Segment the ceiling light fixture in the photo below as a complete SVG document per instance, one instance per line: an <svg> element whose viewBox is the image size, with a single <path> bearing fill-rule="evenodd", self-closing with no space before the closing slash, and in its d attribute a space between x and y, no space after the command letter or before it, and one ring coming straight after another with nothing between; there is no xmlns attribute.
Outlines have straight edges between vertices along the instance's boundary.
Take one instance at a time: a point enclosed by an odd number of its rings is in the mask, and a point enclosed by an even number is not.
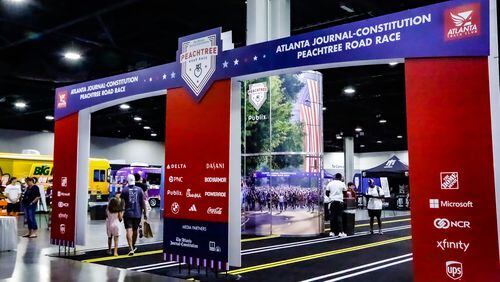
<svg viewBox="0 0 500 282"><path fill-rule="evenodd" d="M14 106L19 109L23 109L27 107L27 104L25 102L19 101L17 102L16 103L15 101Z"/></svg>
<svg viewBox="0 0 500 282"><path fill-rule="evenodd" d="M365 146L366 145L362 144L361 143L360 148L364 148Z"/></svg>
<svg viewBox="0 0 500 282"><path fill-rule="evenodd" d="M343 92L346 94L353 94L357 91L352 87L347 87L345 88L344 88Z"/></svg>
<svg viewBox="0 0 500 282"><path fill-rule="evenodd" d="M125 110L130 109L130 106L127 104L121 104L120 107L120 109Z"/></svg>
<svg viewBox="0 0 500 282"><path fill-rule="evenodd" d="M377 143L380 144L383 142L380 140L378 140Z"/></svg>
<svg viewBox="0 0 500 282"><path fill-rule="evenodd" d="M143 129L148 130L152 129L151 128L150 126L144 126Z"/></svg>
<svg viewBox="0 0 500 282"><path fill-rule="evenodd" d="M361 132L362 130L362 128L360 127L356 127L355 130L357 132Z"/></svg>
<svg viewBox="0 0 500 282"><path fill-rule="evenodd" d="M8 0L6 1L14 4L22 4L26 2L26 0Z"/></svg>
<svg viewBox="0 0 500 282"><path fill-rule="evenodd" d="M323 107L322 110L325 111L328 109L325 107Z"/></svg>
<svg viewBox="0 0 500 282"><path fill-rule="evenodd" d="M151 134L152 137L156 137L158 135L155 133L151 133Z"/></svg>
<svg viewBox="0 0 500 282"><path fill-rule="evenodd" d="M66 51L63 56L64 56L64 58L72 61L76 61L81 59L82 57L80 53L75 51Z"/></svg>
<svg viewBox="0 0 500 282"><path fill-rule="evenodd" d="M404 137L402 135L398 135L397 137L398 139L402 139Z"/></svg>
<svg viewBox="0 0 500 282"><path fill-rule="evenodd" d="M343 138L339 135L336 135L336 139L340 140L341 139Z"/></svg>
<svg viewBox="0 0 500 282"><path fill-rule="evenodd" d="M390 62L389 65L391 66L395 66L399 64L399 62Z"/></svg>
<svg viewBox="0 0 500 282"><path fill-rule="evenodd" d="M387 123L387 120L383 119L382 119L378 121L380 122L379 123L383 124Z"/></svg>
<svg viewBox="0 0 500 282"><path fill-rule="evenodd" d="M340 8L350 13L354 13L355 12L354 9L351 8L343 4L339 6L341 7Z"/></svg>
<svg viewBox="0 0 500 282"><path fill-rule="evenodd" d="M48 115L44 117L46 118L44 119L49 120L54 120L54 117L50 115Z"/></svg>
<svg viewBox="0 0 500 282"><path fill-rule="evenodd" d="M135 121L141 121L142 119L143 118L137 116L133 118Z"/></svg>

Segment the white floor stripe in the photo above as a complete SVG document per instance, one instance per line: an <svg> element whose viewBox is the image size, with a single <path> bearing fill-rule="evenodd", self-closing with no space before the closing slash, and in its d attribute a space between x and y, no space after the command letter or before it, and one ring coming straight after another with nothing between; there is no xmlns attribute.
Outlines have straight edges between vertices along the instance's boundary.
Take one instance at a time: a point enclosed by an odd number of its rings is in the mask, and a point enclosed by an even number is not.
<svg viewBox="0 0 500 282"><path fill-rule="evenodd" d="M375 271L381 269L387 268L395 265L404 263L413 260L413 258L412 257L398 261L393 262L385 265L380 266L365 270L355 273L346 275L329 280L323 281L326 282L333 282L349 278L353 277L367 273Z"/></svg>
<svg viewBox="0 0 500 282"><path fill-rule="evenodd" d="M311 282L321 280L335 276L351 272L365 268L366 268L380 264L382 264L396 260L402 259L413 255L410 253L408 254L407 254L378 261L370 263L365 265L361 265L356 267L347 269L340 271L328 274L316 277L301 281L302 282Z"/></svg>
<svg viewBox="0 0 500 282"><path fill-rule="evenodd" d="M333 237L320 238L303 241L263 247L251 249L243 250L242 252L242 256L259 253L277 250L308 245L312 244L316 244L330 241L334 241L369 235L368 231L363 232L358 232L353 235L346 237L341 237L331 238ZM159 269L173 267L179 264L176 262L163 262L159 263L141 266L137 266L129 269L130 270L143 271ZM383 229L385 233L408 229L412 226L406 224L405 226L401 226ZM378 237L378 234L373 235Z"/></svg>

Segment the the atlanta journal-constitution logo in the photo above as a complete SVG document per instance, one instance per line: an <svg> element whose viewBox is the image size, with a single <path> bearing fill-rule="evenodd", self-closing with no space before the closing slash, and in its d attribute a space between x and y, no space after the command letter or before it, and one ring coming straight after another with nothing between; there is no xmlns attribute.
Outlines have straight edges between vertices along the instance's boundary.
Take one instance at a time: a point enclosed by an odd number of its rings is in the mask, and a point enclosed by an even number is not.
<svg viewBox="0 0 500 282"><path fill-rule="evenodd" d="M444 15L444 24L445 40L455 40L469 37L478 36L480 33L480 16L481 12L479 3L475 3L473 4L465 5L445 10Z"/></svg>

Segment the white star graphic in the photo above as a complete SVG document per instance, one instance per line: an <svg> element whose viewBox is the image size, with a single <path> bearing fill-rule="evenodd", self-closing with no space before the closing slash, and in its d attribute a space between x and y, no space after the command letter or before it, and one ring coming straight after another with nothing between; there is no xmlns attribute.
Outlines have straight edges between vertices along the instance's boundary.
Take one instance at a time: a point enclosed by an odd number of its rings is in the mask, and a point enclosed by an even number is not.
<svg viewBox="0 0 500 282"><path fill-rule="evenodd" d="M227 68L228 66L228 62L226 61L224 61L222 65L223 65L223 68Z"/></svg>
<svg viewBox="0 0 500 282"><path fill-rule="evenodd" d="M162 79L165 80L167 76L166 74L163 74Z"/></svg>
<svg viewBox="0 0 500 282"><path fill-rule="evenodd" d="M172 80L173 79L176 77L176 73L174 72L172 72L170 76Z"/></svg>
<svg viewBox="0 0 500 282"><path fill-rule="evenodd" d="M150 83L152 80L151 76L149 79Z"/></svg>
<svg viewBox="0 0 500 282"><path fill-rule="evenodd" d="M239 60L237 59L236 59L233 61L234 65L238 65L239 64Z"/></svg>
<svg viewBox="0 0 500 282"><path fill-rule="evenodd" d="M266 55L265 54L261 57L266 58Z"/></svg>
<svg viewBox="0 0 500 282"><path fill-rule="evenodd" d="M253 58L254 61L257 61L258 59L257 55L256 57L255 55Z"/></svg>

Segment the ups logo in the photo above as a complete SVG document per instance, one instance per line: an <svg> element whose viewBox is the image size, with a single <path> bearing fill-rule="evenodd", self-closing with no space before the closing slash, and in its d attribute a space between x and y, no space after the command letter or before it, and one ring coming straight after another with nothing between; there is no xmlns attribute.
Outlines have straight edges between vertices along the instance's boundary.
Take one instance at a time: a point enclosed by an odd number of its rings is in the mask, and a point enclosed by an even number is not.
<svg viewBox="0 0 500 282"><path fill-rule="evenodd" d="M51 167L46 165L41 165L43 166L36 166L34 169L33 175L42 175L46 176L50 175L51 169Z"/></svg>

